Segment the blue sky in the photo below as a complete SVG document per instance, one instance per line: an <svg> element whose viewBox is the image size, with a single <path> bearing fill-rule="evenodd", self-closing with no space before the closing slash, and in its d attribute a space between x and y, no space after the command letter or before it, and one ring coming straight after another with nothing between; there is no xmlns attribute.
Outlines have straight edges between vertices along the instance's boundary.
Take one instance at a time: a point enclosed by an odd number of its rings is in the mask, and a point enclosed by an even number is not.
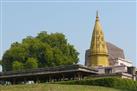
<svg viewBox="0 0 137 91"><path fill-rule="evenodd" d="M6 50L10 48L10 44L16 41L21 42L21 40L27 36L35 36L41 31L47 31L48 33L55 32L60 32L66 35L66 37L71 44L73 44L80 54L79 56L80 60L79 64L84 64L85 58L85 50L89 48L93 29L95 21L96 11L97 9L99 12L100 22L101 22L105 36L106 41L108 41L116 45L124 50L126 57L127 58L131 60L135 64L137 60L136 53L136 3L134 2L101 2L31 2L32 0L29 0L30 2L16 2L17 0L14 0L14 2L11 2L11 0L3 0L1 10L1 33L0 41L1 45L0 50L1 56ZM78 0L81 1L83 0ZM6 2L3 1L8 1Z"/></svg>

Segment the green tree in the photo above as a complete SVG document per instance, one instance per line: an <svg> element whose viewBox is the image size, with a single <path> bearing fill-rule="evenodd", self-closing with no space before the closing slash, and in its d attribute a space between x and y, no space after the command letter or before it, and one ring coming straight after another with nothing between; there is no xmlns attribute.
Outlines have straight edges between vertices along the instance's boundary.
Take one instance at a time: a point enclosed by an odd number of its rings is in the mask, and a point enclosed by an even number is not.
<svg viewBox="0 0 137 91"><path fill-rule="evenodd" d="M37 64L38 60L34 58L28 58L28 59L25 64L25 67L23 68L27 69L31 69L38 68L38 62Z"/></svg>
<svg viewBox="0 0 137 91"><path fill-rule="evenodd" d="M24 65L24 63L27 58L28 54L27 50L24 46L24 45L17 43L19 44L14 45L14 42L11 46L11 48L4 53L2 61L3 61L2 68L3 66L3 70L10 71L12 68L12 64L15 60L19 60L19 62L23 63Z"/></svg>
<svg viewBox="0 0 137 91"><path fill-rule="evenodd" d="M2 60L0 60L0 65L2 65Z"/></svg>
<svg viewBox="0 0 137 91"><path fill-rule="evenodd" d="M14 61L12 65L12 70L15 71L23 70L24 68L24 67L23 63L22 63L18 61Z"/></svg>
<svg viewBox="0 0 137 91"><path fill-rule="evenodd" d="M20 60L17 62L23 63L21 64L26 65L27 61L31 59L29 58L33 58L38 61L36 62L35 62L38 68L45 67L56 66L63 65L74 64L78 63L79 59L78 56L79 54L74 47L74 46L67 42L67 39L66 39L64 34L60 33L54 33L48 34L47 32L43 31L44 32L40 32L36 37L29 36L23 39L21 43L16 42L12 44L11 45L11 46L4 54L2 58L2 63L3 71L11 71L12 69L12 62L13 64L15 60ZM33 68L32 64L30 63L28 63L29 67Z"/></svg>

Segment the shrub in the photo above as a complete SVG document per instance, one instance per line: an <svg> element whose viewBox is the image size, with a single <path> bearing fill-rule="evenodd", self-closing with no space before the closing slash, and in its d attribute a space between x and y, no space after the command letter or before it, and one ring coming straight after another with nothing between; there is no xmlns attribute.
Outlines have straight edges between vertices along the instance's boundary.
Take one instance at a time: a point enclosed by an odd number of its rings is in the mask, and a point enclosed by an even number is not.
<svg viewBox="0 0 137 91"><path fill-rule="evenodd" d="M93 79L79 80L69 81L59 82L57 83L63 84L67 84L76 85L74 84L79 85L88 85L101 86L114 88L123 90L126 91L124 90L129 91L137 91L137 81L135 81L128 79L114 78L96 78L98 79Z"/></svg>

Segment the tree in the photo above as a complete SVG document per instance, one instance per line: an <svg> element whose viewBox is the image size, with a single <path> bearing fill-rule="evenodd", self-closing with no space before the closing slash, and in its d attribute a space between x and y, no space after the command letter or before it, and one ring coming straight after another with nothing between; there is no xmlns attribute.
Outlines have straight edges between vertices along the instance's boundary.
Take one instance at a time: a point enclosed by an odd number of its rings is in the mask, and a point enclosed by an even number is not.
<svg viewBox="0 0 137 91"><path fill-rule="evenodd" d="M67 42L67 39L66 39L64 34L60 33L54 33L48 34L48 33L44 31L45 32L41 32L35 37L29 36L23 39L21 43L16 42L12 44L11 45L11 46L4 54L2 58L2 63L3 71L11 71L12 69L13 64L17 59L18 61L18 62L23 64L26 69L30 67L31 68L38 68L45 67L56 66L63 65L74 64L78 63L79 59L78 56L79 54L74 47L74 46Z"/></svg>
<svg viewBox="0 0 137 91"><path fill-rule="evenodd" d="M38 62L37 64L38 60L34 58L28 58L28 59L25 64L25 69L31 69L38 68Z"/></svg>
<svg viewBox="0 0 137 91"><path fill-rule="evenodd" d="M0 65L2 65L2 61L0 59Z"/></svg>
<svg viewBox="0 0 137 91"><path fill-rule="evenodd" d="M15 71L23 70L24 68L24 67L23 63L22 63L18 61L14 61L12 65L12 70Z"/></svg>
<svg viewBox="0 0 137 91"><path fill-rule="evenodd" d="M12 63L17 60L19 61L17 62L20 62L24 64L24 63L27 58L28 54L27 49L23 46L25 45L19 44L18 45L14 46L16 45L13 46L12 44L11 48L4 53L2 61L3 62L2 66L4 71L10 71L12 68Z"/></svg>

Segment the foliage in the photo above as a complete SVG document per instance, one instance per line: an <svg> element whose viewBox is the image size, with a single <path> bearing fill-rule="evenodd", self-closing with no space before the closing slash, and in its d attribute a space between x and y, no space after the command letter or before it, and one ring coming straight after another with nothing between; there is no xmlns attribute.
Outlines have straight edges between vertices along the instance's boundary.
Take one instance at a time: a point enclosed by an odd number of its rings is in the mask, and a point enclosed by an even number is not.
<svg viewBox="0 0 137 91"><path fill-rule="evenodd" d="M2 65L2 61L0 59L0 65Z"/></svg>
<svg viewBox="0 0 137 91"><path fill-rule="evenodd" d="M46 32L41 32L35 37L29 36L23 39L21 43L17 42L11 44L11 46L4 54L2 59L3 65L2 63L3 71L9 71L13 70L12 66L13 62L17 60L18 62L23 63L24 67L27 64L27 68L35 68L39 67L38 68L44 67L55 66L62 65L75 64L77 63L79 59L78 58L78 53L74 47L74 46L68 43L66 37L65 39L65 35L61 33L53 33L49 34ZM37 60L37 62L32 62L32 61L28 63L28 59L31 60L28 58L33 58ZM34 67L34 65L31 64L35 64L35 67ZM30 67L28 65L29 63L30 65Z"/></svg>
<svg viewBox="0 0 137 91"><path fill-rule="evenodd" d="M38 62L37 64L38 60L34 58L28 58L25 64L25 69L29 69L38 68Z"/></svg>
<svg viewBox="0 0 137 91"><path fill-rule="evenodd" d="M14 61L12 64L12 67L14 71L20 70L24 69L24 67L23 63L22 63L18 61Z"/></svg>
<svg viewBox="0 0 137 91"><path fill-rule="evenodd" d="M137 81L135 81L128 79L114 78L96 78L96 79L82 80L71 81L59 82L57 83L64 84L79 85L87 85L102 86L109 87L119 89L126 91L137 91Z"/></svg>

